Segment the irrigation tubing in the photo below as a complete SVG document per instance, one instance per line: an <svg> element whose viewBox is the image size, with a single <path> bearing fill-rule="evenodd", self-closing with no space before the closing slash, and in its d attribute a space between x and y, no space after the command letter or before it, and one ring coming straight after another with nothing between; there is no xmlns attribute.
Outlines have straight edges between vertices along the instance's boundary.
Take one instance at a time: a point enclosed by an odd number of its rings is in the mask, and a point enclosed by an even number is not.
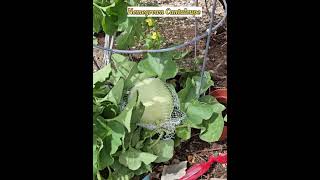
<svg viewBox="0 0 320 180"><path fill-rule="evenodd" d="M195 43L196 42L209 35L209 31L210 32L213 32L224 23L225 20L227 15L227 4L225 0L223 0L224 6L225 6L223 18L219 21L219 23L214 26L211 30L209 29L205 30L207 31L201 35L196 37L189 41L179 45L167 48L150 50L121 50L108 48L100 47L102 46L93 45L93 48L100 49L107 51L111 51L113 53L133 54L144 53L159 53L164 52L173 51L177 49L183 48L189 45L194 45ZM211 21L209 27L212 27L213 21ZM211 19L213 18L212 16Z"/></svg>

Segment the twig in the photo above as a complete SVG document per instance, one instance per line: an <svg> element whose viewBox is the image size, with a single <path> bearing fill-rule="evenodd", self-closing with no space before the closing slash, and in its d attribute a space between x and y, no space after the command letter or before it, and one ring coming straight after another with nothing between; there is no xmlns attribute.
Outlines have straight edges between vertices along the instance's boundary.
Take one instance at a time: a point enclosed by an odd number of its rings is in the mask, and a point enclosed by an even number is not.
<svg viewBox="0 0 320 180"><path fill-rule="evenodd" d="M93 59L94 63L98 69L99 71L101 69L95 59L94 57Z"/></svg>
<svg viewBox="0 0 320 180"><path fill-rule="evenodd" d="M211 151L225 150L228 148L224 147L226 148L220 148L206 149L193 152L194 153L206 152Z"/></svg>
<svg viewBox="0 0 320 180"><path fill-rule="evenodd" d="M226 41L222 46L221 44L221 47L225 46L227 43Z"/></svg>

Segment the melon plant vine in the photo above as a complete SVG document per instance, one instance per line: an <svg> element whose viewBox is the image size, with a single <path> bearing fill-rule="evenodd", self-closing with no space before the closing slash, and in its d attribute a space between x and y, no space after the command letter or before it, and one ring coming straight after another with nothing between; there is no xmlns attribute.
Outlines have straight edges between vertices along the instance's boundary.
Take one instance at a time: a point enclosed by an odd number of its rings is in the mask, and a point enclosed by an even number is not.
<svg viewBox="0 0 320 180"><path fill-rule="evenodd" d="M224 120L221 112L226 108L211 96L199 96L207 91L209 87L213 85L210 74L206 71L200 88L200 72L180 72L176 63L176 59L181 59L188 53L174 52L166 52L164 53L144 53L142 60L138 62L129 61L129 57L118 54L112 54L111 62L93 74L93 180L125 180L151 171L153 163L166 162L172 158L175 146L179 145L179 142L188 140L191 136L191 128L200 129L200 139L209 142L217 141L222 133ZM138 5L138 0L93 0L93 33L117 34L115 40L118 49L127 49L141 41L146 49L154 49L159 48L163 40L157 29L154 19L150 18L127 18L127 6ZM176 91L181 110L186 114L185 118L175 129L175 139L163 139L165 132L160 129L150 130L139 125L142 121L146 121L145 117L153 117L144 113L150 114L157 110L156 105L148 110L148 99L155 99L148 88L133 88L150 78L155 78L162 83L171 83ZM126 103L123 102L129 91L130 96ZM182 75L178 82L173 81L178 75ZM141 89L133 92L132 89ZM159 116L159 112L154 112Z"/></svg>
<svg viewBox="0 0 320 180"><path fill-rule="evenodd" d="M117 49L126 49L134 45L138 40L139 42L144 33L145 26L142 18L127 17L127 7L137 5L138 0L93 0L93 32L96 33L103 32L109 35L118 34L116 39ZM98 42L94 41L95 45Z"/></svg>
<svg viewBox="0 0 320 180"><path fill-rule="evenodd" d="M93 129L94 127L93 144L94 159L93 166L94 171L93 175L95 179L129 179L136 175L140 175L147 172L151 171L152 163L165 162L172 158L174 150L175 143L189 139L191 134L191 128L201 129L200 138L205 141L210 142L218 140L221 134L223 127L223 120L221 112L226 108L211 96L201 96L197 93L199 88L203 94L213 83L208 72L205 73L205 79L203 84L200 88L199 75L187 74L181 82L183 88L178 93L182 109L187 115L186 119L177 127L175 141L172 139L161 139L164 132L150 130L137 125L142 122L145 108L145 104L138 100L141 93L151 93L143 90L137 91L131 91L133 87L148 78L156 78L166 83L170 79L176 77L178 69L172 57L167 54L148 54L143 60L138 63L129 61L127 57L115 53L111 57L111 63L93 74ZM128 91L131 92L129 99L124 108L121 105L122 99ZM145 96L151 99L154 97Z"/></svg>

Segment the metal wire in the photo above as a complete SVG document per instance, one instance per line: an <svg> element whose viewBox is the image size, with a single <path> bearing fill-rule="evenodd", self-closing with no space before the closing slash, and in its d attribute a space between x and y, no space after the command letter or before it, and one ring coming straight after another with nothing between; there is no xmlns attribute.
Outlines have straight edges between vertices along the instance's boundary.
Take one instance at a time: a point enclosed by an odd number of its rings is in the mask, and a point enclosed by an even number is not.
<svg viewBox="0 0 320 180"><path fill-rule="evenodd" d="M207 36L208 36L209 32L213 32L224 23L225 20L227 15L227 5L225 0L223 0L225 7L224 15L222 19L219 21L220 22L213 27L212 28L213 21L210 22L209 27L211 27L211 30L210 28L206 30L206 32L201 35L194 38L192 40L179 45L167 48L151 50L121 50L108 48L100 47L102 46L93 45L93 48L95 48L113 52L114 53L134 54L143 53L158 53L171 51L186 47L186 46L190 45L194 45L195 43L196 42ZM214 11L213 12L214 14ZM212 20L212 17L211 18Z"/></svg>
<svg viewBox="0 0 320 180"><path fill-rule="evenodd" d="M196 62L197 54L197 41L195 41L194 48L194 59ZM195 30L194 28L195 34L195 39L197 37L197 33L198 25L197 19L195 16ZM198 6L198 0L195 1L195 6Z"/></svg>
<svg viewBox="0 0 320 180"><path fill-rule="evenodd" d="M200 85L199 90L199 96L201 92L201 89L204 73L207 60L208 53L211 35L212 23L213 25L215 11L216 7L216 0L212 0L212 4L211 21L209 27L209 31L206 43L205 54L204 53L204 58L201 71Z"/></svg>

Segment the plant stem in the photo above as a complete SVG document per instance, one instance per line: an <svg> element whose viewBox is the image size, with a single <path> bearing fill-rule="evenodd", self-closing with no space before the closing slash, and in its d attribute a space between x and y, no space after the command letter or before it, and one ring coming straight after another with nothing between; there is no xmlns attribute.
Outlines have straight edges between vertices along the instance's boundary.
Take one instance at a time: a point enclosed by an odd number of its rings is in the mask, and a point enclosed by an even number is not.
<svg viewBox="0 0 320 180"><path fill-rule="evenodd" d="M157 140L155 142L154 140L154 144L153 142L149 147L149 149L150 149L158 143L163 136L164 134L164 132L161 132Z"/></svg>
<svg viewBox="0 0 320 180"><path fill-rule="evenodd" d="M183 124L181 125L175 127L178 128L188 127L188 124Z"/></svg>

